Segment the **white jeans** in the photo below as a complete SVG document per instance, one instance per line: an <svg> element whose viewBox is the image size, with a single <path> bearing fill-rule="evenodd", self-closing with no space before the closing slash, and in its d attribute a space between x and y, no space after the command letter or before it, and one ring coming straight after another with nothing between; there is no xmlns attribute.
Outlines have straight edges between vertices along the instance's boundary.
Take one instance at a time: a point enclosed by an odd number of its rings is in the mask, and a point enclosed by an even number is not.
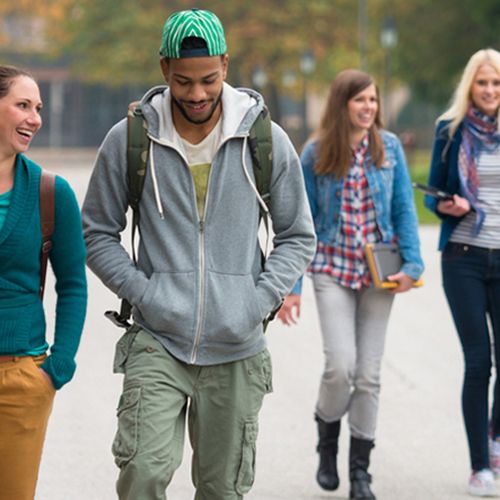
<svg viewBox="0 0 500 500"><path fill-rule="evenodd" d="M358 291L341 286L327 274L313 274L313 282L323 341L323 346L325 357L325 366L320 385L316 414L327 423L340 420L347 412L351 435L360 439L374 440L380 388L380 373L387 326L394 296L386 291L371 288Z"/></svg>

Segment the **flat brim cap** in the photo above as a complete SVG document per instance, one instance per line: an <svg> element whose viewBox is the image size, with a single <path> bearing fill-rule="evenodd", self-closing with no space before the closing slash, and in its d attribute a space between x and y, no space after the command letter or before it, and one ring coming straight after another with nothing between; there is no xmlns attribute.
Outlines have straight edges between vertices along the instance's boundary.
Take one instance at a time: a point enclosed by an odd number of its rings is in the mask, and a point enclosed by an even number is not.
<svg viewBox="0 0 500 500"><path fill-rule="evenodd" d="M182 58L181 51L182 42L185 38L192 37L199 38L205 41L207 48L208 56L213 56L224 55L227 51L227 47L223 27L220 21L216 15L210 11L197 9L191 9L177 12L171 15L165 22L160 50L160 56L168 58Z"/></svg>

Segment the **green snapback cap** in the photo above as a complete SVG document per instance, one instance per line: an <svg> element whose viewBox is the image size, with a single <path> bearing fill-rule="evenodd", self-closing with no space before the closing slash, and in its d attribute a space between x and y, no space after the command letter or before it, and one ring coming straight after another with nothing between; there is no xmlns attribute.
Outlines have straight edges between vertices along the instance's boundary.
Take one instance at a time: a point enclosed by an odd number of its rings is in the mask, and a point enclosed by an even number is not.
<svg viewBox="0 0 500 500"><path fill-rule="evenodd" d="M210 11L197 9L191 9L177 12L171 15L165 22L160 50L160 56L168 58L176 58L223 55L227 52L227 47L223 27L220 21L216 15ZM185 38L197 38L203 40L207 48L185 49L181 46Z"/></svg>

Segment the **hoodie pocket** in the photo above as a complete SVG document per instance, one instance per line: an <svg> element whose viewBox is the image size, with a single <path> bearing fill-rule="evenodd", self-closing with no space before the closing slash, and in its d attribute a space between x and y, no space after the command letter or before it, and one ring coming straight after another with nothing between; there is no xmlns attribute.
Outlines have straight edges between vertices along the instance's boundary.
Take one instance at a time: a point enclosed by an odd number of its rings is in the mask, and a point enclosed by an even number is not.
<svg viewBox="0 0 500 500"><path fill-rule="evenodd" d="M149 280L149 284L138 308L147 325L156 331L176 333L182 330L189 330L193 328L196 299L193 272L184 273L153 273Z"/></svg>
<svg viewBox="0 0 500 500"><path fill-rule="evenodd" d="M210 272L207 277L206 298L206 315L205 332L212 340L233 343L237 343L254 331L263 320L264 316L260 308L255 284L252 275L238 275Z"/></svg>

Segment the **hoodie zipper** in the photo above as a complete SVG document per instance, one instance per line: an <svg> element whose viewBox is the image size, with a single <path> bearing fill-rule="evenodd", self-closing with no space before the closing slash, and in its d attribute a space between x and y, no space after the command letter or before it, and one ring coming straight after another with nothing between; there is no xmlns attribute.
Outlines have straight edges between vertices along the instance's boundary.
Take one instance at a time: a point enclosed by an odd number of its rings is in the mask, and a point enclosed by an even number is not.
<svg viewBox="0 0 500 500"><path fill-rule="evenodd" d="M199 248L199 273L200 279L198 297L197 326L191 357L191 363L194 364L196 360L202 333L202 328L204 312L205 294L205 254L204 250L205 242L205 227L204 220L203 218L199 220L198 242ZM207 197L208 195L208 184L207 186Z"/></svg>
<svg viewBox="0 0 500 500"><path fill-rule="evenodd" d="M152 144L154 142L164 147L170 148L177 152L188 172L191 182L193 197L193 201L198 220L198 246L199 258L198 269L199 275L198 308L196 315L196 331L190 360L193 365L195 363L201 338L202 331L203 317L205 310L205 222L204 218L200 218L198 211L198 204L196 200L196 186L195 186L192 173L186 158L173 144L161 141L149 135ZM208 197L208 189L212 172L211 168L208 176L207 189L205 197L205 203L204 216L206 216L207 203ZM154 171L154 163L152 160L152 167ZM163 214L160 209L160 216ZM154 154L151 150L151 156Z"/></svg>
<svg viewBox="0 0 500 500"><path fill-rule="evenodd" d="M219 151L225 143L237 136L232 136L223 140L219 145L212 161L208 178L204 206L204 213L203 217L199 218L198 227L199 273L200 278L199 283L197 321L196 332L190 361L192 365L196 362L199 346L201 341L203 320L205 312L205 269L206 265L205 258L205 230L210 187L214 164ZM193 185L194 199L195 205L197 208L196 195L196 188L191 174L191 178ZM186 162L186 165L189 171L189 166Z"/></svg>
<svg viewBox="0 0 500 500"><path fill-rule="evenodd" d="M193 199L198 217L198 240L199 262L198 268L199 274L199 281L198 304L196 319L196 332L190 359L191 364L195 364L203 331L202 325L205 312L205 269L206 265L205 258L205 230L210 186L214 164L217 156L223 145L232 139L239 138L246 140L247 135L235 135L226 138L221 142L213 158L208 179L204 207L204 215L200 218L197 208L196 189L190 168L185 158L175 146L157 139L150 136L153 141L163 146L169 147L173 149L178 153L189 172L193 189Z"/></svg>
<svg viewBox="0 0 500 500"><path fill-rule="evenodd" d="M199 262L199 285L198 300L197 323L196 332L193 347L191 354L191 363L195 364L202 334L202 328L205 311L205 269L206 265L205 256L205 223L207 216L207 211L209 195L209 191L215 159L220 148L220 145L211 163L207 184L205 196L203 216L198 213L196 195L196 187L190 171L193 188L195 207L199 218L198 225L198 240ZM189 170L189 165L186 164Z"/></svg>
<svg viewBox="0 0 500 500"><path fill-rule="evenodd" d="M196 319L196 332L193 347L191 354L190 361L193 365L195 363L202 333L202 328L204 311L205 293L205 256L204 252L205 240L205 222L204 218L200 218L197 207L196 192L196 188L188 162L184 156L173 144L163 142L149 135L151 142L154 142L164 147L170 148L178 153L185 167L188 171L191 181L194 205L198 219L198 240L199 262L198 269L200 278L199 279L198 304ZM205 201L204 215L206 215L206 211L208 196L208 189L210 182L211 174L210 170ZM152 161L152 168L155 169L154 164ZM154 155L151 150L151 155ZM162 215L161 210L159 215Z"/></svg>

